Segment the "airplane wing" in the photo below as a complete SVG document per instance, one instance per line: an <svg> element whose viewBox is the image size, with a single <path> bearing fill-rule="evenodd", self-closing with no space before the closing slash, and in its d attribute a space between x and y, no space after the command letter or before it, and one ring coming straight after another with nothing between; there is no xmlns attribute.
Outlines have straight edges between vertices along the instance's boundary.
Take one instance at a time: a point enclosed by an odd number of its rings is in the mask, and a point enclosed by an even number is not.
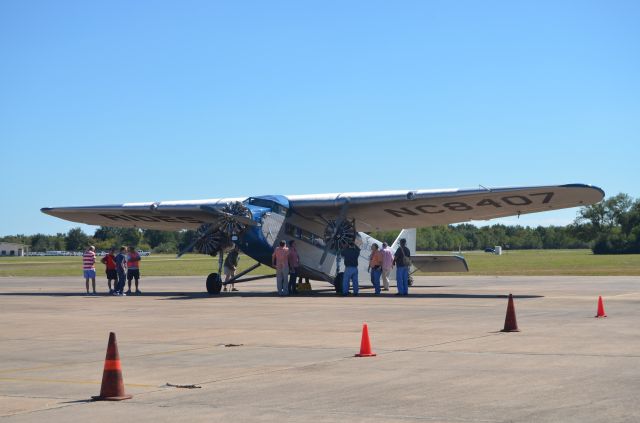
<svg viewBox="0 0 640 423"><path fill-rule="evenodd" d="M123 227L134 227L146 229L169 230L196 229L202 224L216 222L219 216L214 213L211 208L220 209L227 204L237 201L242 201L246 198L225 198L223 199L215 199L188 201L171 201L140 203L128 203L117 205L89 206L81 207L54 207L42 208L41 212L66 220L93 225Z"/></svg>
<svg viewBox="0 0 640 423"><path fill-rule="evenodd" d="M355 219L356 227L361 231L388 230L449 224L480 220L588 205L596 203L603 199L605 191L595 186L580 184L501 188L394 191L288 196L292 211L302 217L319 223L338 218L342 213L349 219Z"/></svg>
<svg viewBox="0 0 640 423"><path fill-rule="evenodd" d="M468 266L464 257L453 255L412 255L411 258L412 265L422 272L468 272Z"/></svg>
<svg viewBox="0 0 640 423"><path fill-rule="evenodd" d="M336 218L343 213L350 219L355 219L359 231L389 230L413 227L421 227L488 219L593 204L604 198L604 192L598 187L580 184L566 185L485 189L410 190L287 196L290 212L324 226L327 220ZM219 216L214 212L233 202L246 200L247 197L184 201L168 201L80 207L48 207L40 210L44 213L71 221L94 225L166 230L195 229L205 223L216 222Z"/></svg>

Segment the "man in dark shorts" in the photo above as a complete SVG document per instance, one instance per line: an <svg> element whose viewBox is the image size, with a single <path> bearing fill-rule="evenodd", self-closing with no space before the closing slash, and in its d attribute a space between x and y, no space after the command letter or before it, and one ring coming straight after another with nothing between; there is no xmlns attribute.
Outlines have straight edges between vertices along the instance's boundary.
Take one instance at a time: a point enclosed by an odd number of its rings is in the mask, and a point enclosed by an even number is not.
<svg viewBox="0 0 640 423"><path fill-rule="evenodd" d="M233 250L228 253L224 263L225 282L224 291L227 291L227 285L228 281L234 277L239 263L239 249L238 245L234 245ZM238 291L235 287L235 283L231 283L230 291Z"/></svg>
<svg viewBox="0 0 640 423"><path fill-rule="evenodd" d="M135 280L135 284L136 294L141 294L141 291L139 289L139 284L140 274L139 265L141 257L132 245L129 249L129 253L127 256L127 272L128 290L126 293L130 295L131 293L131 283L134 278Z"/></svg>
<svg viewBox="0 0 640 423"><path fill-rule="evenodd" d="M113 287L115 288L117 281L117 274L115 258L115 248L111 248L108 254L104 256L101 260L102 263L106 265L106 275L108 282L109 294L113 294L114 290L112 288L111 282L113 279Z"/></svg>

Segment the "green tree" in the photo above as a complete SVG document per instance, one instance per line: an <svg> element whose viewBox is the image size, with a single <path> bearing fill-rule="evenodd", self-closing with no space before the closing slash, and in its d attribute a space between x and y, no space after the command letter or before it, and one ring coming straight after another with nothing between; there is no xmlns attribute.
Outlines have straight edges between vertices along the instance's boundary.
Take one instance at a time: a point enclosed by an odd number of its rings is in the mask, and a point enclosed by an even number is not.
<svg viewBox="0 0 640 423"><path fill-rule="evenodd" d="M67 250L72 251L82 251L88 245L89 241L89 237L79 227L69 230L65 238L65 242Z"/></svg>

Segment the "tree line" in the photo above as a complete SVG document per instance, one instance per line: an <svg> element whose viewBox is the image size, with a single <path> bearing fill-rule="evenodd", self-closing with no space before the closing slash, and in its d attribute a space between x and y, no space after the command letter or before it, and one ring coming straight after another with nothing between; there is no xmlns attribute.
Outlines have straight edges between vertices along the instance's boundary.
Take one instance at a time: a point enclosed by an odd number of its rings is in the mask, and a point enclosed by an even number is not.
<svg viewBox="0 0 640 423"><path fill-rule="evenodd" d="M640 199L633 200L628 194L619 194L594 205L582 207L573 223L566 226L535 227L497 224L489 226L478 227L471 224L464 224L419 228L417 232L417 249L423 251L477 250L500 245L508 249L565 249L590 248L597 254L640 253ZM29 246L31 252L41 252L54 250L81 251L89 244L95 245L98 250L107 250L111 247L123 245L132 246L157 253L176 253L190 244L197 237L196 232L191 230L174 232L131 228L100 227L90 236L79 228L75 228L66 233L4 236L0 241L21 243ZM371 232L376 239L392 243L399 231Z"/></svg>

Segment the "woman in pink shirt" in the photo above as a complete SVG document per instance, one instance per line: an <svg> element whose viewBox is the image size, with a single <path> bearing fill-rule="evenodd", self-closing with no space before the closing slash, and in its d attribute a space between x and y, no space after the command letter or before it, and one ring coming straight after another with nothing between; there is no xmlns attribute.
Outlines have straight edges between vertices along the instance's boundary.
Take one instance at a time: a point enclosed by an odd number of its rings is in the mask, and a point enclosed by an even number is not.
<svg viewBox="0 0 640 423"><path fill-rule="evenodd" d="M289 251L284 240L283 239L275 250L272 256L272 264L276 269L277 286L278 294L282 296L288 295L288 276L289 271L288 262L288 255Z"/></svg>

